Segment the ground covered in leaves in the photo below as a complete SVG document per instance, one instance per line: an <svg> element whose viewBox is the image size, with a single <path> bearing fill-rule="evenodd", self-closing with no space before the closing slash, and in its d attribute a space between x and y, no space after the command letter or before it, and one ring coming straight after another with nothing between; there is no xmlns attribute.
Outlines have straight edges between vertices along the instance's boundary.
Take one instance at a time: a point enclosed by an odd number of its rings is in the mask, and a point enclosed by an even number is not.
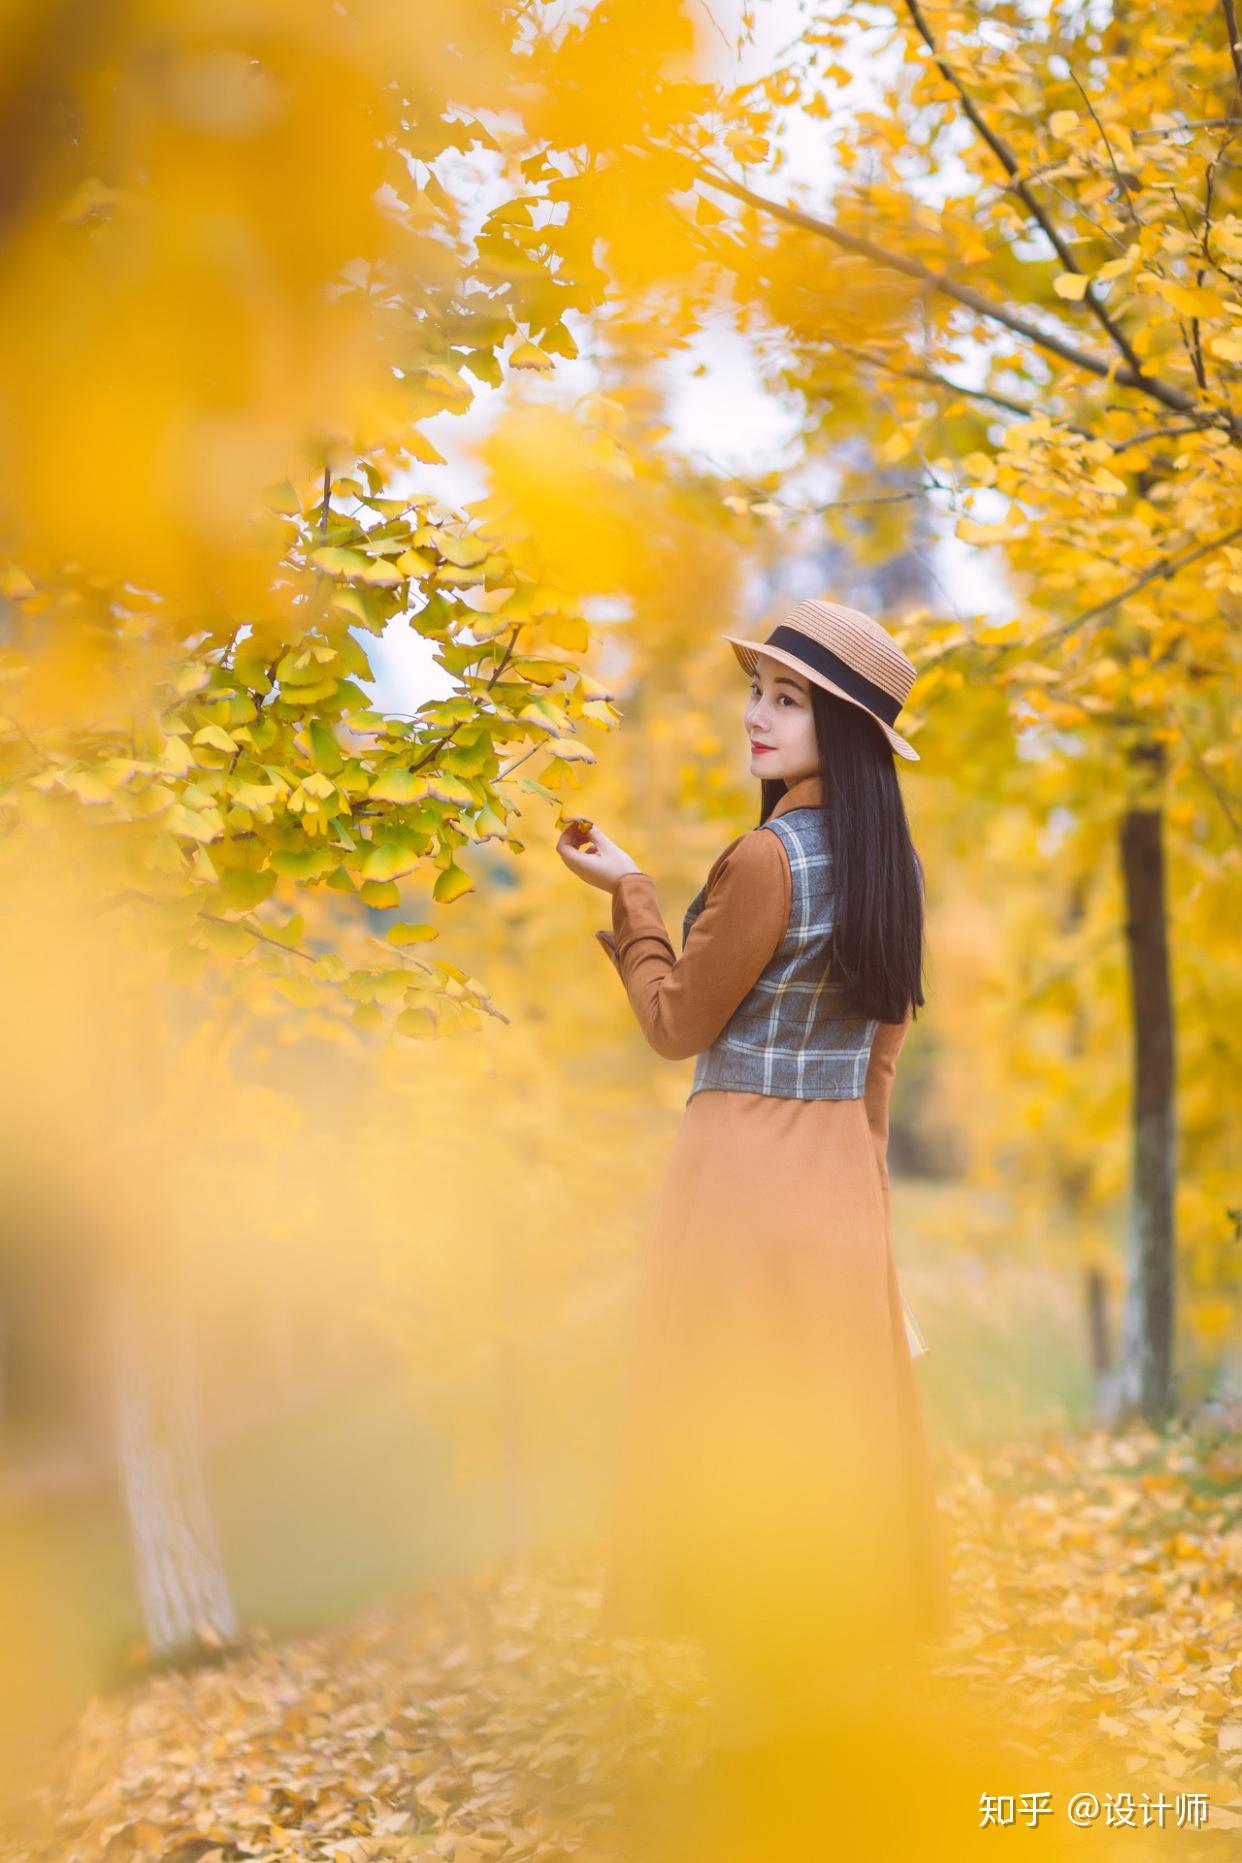
<svg viewBox="0 0 1242 1863"><path fill-rule="evenodd" d="M328 1631L277 1643L260 1636L218 1665L153 1675L86 1706L0 1840L2 1863L92 1863L150 1857L173 1863L235 1863L241 1858L322 1860L337 1863L439 1856L453 1863L548 1863L605 1850L619 1795L646 1781L691 1780L704 1762L708 1693L693 1647L607 1640L593 1631L599 1574L561 1559L411 1595ZM1137 1800L1167 1795L1163 1855L1232 1856L1242 1830L1242 1408L1205 1410L1161 1436L1139 1429L1013 1446L981 1460L949 1454L939 1484L952 1570L956 1623L933 1668L943 1686L1004 1704L1013 1749L1038 1765L1053 1741L1061 1763L1109 1764L1109 1789L1128 1779ZM1196 1830L1182 1807L1192 1793L1207 1794L1207 1825ZM1015 1787L979 1778L979 1790Z"/></svg>

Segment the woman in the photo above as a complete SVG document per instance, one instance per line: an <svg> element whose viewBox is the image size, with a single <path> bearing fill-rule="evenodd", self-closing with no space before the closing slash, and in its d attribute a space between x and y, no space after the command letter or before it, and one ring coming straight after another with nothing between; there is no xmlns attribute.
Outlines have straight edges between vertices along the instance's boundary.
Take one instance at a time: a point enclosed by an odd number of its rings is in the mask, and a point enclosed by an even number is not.
<svg viewBox="0 0 1242 1863"><path fill-rule="evenodd" d="M651 877L598 827L571 824L557 845L571 871L611 894L613 937L601 933L647 1041L665 1059L697 1059L644 1255L601 1626L614 1634L688 1635L763 1672L781 1690L910 1651L947 1627L945 1575L918 1394L889 1235L888 1104L895 1063L922 992L922 871L912 845L893 758L918 755L892 727L914 679L914 665L870 616L830 602L806 601L785 616L763 642L726 638L752 681L744 720L761 792L760 824L725 846L684 916L682 956L674 954Z"/></svg>

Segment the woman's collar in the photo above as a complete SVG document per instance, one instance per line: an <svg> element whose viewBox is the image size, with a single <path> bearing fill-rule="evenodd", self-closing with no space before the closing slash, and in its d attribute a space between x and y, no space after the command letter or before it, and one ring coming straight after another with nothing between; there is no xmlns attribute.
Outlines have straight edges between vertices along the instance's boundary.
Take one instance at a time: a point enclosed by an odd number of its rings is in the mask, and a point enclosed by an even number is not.
<svg viewBox="0 0 1242 1863"><path fill-rule="evenodd" d="M768 819L788 812L796 808L821 805L823 798L823 784L821 775L815 774L801 779L789 786L779 798L770 813Z"/></svg>

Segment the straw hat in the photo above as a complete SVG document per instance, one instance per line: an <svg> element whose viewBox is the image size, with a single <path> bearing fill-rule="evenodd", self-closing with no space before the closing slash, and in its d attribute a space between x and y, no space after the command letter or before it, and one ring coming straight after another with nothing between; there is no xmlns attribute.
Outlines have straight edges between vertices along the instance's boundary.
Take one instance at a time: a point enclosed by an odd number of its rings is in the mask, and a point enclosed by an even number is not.
<svg viewBox="0 0 1242 1863"><path fill-rule="evenodd" d="M808 599L783 616L764 641L741 640L725 634L744 670L753 676L761 651L874 717L896 753L909 760L920 760L917 752L892 727L910 691L917 669L880 624L859 610L827 601Z"/></svg>

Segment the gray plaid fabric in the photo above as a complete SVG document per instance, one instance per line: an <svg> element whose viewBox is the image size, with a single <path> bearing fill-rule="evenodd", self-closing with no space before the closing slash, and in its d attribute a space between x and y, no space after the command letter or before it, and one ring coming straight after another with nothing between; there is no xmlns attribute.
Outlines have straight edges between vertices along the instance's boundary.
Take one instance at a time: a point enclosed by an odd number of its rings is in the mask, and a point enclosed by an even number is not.
<svg viewBox="0 0 1242 1863"><path fill-rule="evenodd" d="M828 877L831 863L819 806L792 809L753 831L778 833L787 850L792 882L791 907L786 933L763 972L715 1041L697 1056L689 1098L703 1088L734 1089L790 1098L854 1099L863 1097L872 1044L879 1021L843 1015L841 986L825 978L833 923L833 901ZM702 888L687 908L682 927L682 948L705 900Z"/></svg>

